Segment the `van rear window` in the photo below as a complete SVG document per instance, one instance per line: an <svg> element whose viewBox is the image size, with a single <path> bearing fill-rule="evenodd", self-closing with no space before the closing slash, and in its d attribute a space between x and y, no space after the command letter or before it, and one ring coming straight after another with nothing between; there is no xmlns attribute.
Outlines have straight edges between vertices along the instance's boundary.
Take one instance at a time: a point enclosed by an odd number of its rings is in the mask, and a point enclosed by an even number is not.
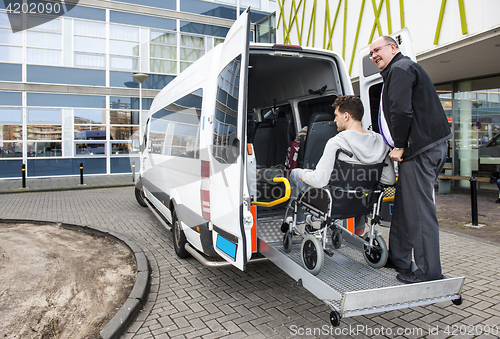
<svg viewBox="0 0 500 339"><path fill-rule="evenodd" d="M214 128L212 153L215 159L222 163L234 163L239 153L239 146L235 141L237 137L238 115L238 105L241 59L241 55L231 61L222 71L218 77L218 83L214 124Z"/></svg>

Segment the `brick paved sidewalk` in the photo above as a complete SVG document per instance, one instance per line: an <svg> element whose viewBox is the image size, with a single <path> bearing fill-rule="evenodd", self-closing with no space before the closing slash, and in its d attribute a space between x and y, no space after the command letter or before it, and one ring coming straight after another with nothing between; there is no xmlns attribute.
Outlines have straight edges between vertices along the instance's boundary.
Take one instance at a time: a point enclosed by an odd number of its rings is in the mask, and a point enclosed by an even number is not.
<svg viewBox="0 0 500 339"><path fill-rule="evenodd" d="M153 269L152 285L148 303L122 338L301 338L305 337L368 338L447 338L470 338L474 337L495 338L499 335L460 335L460 331L479 333L500 327L500 246L445 231L440 232L443 272L450 276L467 276L463 294L464 302L460 307L447 302L427 306L343 319L339 327L331 330L328 318L329 309L306 290L297 286L295 282L270 262L251 264L245 273L233 268L206 268L193 259L183 260L177 258L173 247L171 233L166 231L148 210L139 206L135 200L133 187L99 189L45 192L29 192L22 194L0 194L0 218L10 218L61 221L103 227L129 236L144 249ZM429 335L429 329L438 330L438 335ZM316 335L306 336L309 332Z"/></svg>

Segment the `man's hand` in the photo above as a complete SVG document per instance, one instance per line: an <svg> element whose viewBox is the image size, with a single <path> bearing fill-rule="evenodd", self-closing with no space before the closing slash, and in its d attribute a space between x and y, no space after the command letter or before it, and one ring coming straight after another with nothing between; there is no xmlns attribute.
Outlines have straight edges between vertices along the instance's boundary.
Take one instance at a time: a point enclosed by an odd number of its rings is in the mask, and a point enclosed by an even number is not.
<svg viewBox="0 0 500 339"><path fill-rule="evenodd" d="M398 150L394 148L389 154L391 160L398 162L402 162L402 156L404 152L404 150Z"/></svg>

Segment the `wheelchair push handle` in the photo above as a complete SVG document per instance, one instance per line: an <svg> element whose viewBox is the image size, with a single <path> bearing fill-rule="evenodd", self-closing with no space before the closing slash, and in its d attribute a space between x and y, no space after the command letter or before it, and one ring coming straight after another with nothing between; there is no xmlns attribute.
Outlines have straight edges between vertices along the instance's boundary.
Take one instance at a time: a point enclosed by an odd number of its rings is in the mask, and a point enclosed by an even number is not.
<svg viewBox="0 0 500 339"><path fill-rule="evenodd" d="M336 159L338 159L339 154L342 153L346 154L349 158L352 158L353 157L353 153L349 151L342 148L339 148L336 152Z"/></svg>
<svg viewBox="0 0 500 339"><path fill-rule="evenodd" d="M273 182L282 182L285 186L285 195L282 197L276 200L269 202L262 202L252 201L251 204L253 205L265 207L272 207L286 201L290 198L291 193L291 189L290 184L287 178L283 177L275 177L274 179L273 177Z"/></svg>

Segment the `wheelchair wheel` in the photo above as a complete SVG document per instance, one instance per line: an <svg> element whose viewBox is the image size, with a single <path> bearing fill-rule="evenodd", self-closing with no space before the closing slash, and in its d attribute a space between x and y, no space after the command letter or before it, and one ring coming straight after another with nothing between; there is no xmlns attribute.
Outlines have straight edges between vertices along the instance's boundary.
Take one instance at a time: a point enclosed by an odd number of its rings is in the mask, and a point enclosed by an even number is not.
<svg viewBox="0 0 500 339"><path fill-rule="evenodd" d="M332 244L335 249L339 249L341 247L343 240L343 238L341 230L337 228L336 227L333 231L331 236Z"/></svg>
<svg viewBox="0 0 500 339"><path fill-rule="evenodd" d="M372 267L377 269L383 267L387 261L388 255L388 251L387 246L383 238L378 234L373 241L374 246L371 250L367 246L363 245L363 255L367 263ZM369 238L367 234L364 238L365 241L369 242Z"/></svg>
<svg viewBox="0 0 500 339"><path fill-rule="evenodd" d="M324 256L323 249L319 240L311 234L305 236L302 242L301 250L301 254L302 262L304 266L311 274L316 275L320 272L323 266L324 260Z"/></svg>
<svg viewBox="0 0 500 339"><path fill-rule="evenodd" d="M289 230L287 230L283 238L283 246L285 253L289 253L291 251L292 245L292 235Z"/></svg>

